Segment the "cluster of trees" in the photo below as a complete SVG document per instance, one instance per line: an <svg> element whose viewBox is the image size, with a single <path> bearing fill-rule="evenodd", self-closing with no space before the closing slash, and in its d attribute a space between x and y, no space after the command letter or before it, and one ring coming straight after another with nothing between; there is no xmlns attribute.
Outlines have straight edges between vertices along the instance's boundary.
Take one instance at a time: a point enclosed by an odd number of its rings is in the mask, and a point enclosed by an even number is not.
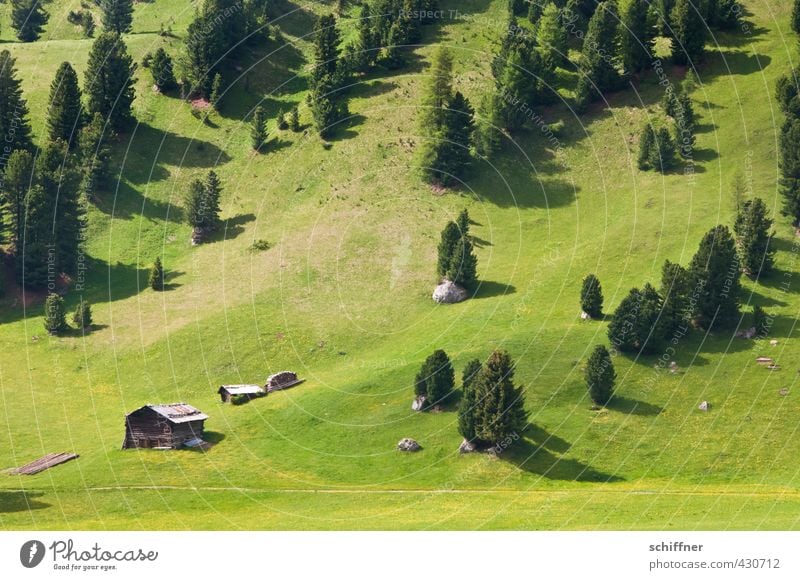
<svg viewBox="0 0 800 580"><path fill-rule="evenodd" d="M674 168L677 163L678 155L685 159L692 159L695 142L695 129L696 119L690 95L691 88L694 86L693 75L690 71L680 89L676 90L672 85L667 85L661 105L665 116L672 122L673 131L663 124L656 129L649 120L644 126L639 141L638 165L641 170L652 169L664 172Z"/></svg>
<svg viewBox="0 0 800 580"><path fill-rule="evenodd" d="M44 317L44 326L46 331L52 335L57 335L67 329L65 306L64 299L59 295L55 293L50 293L45 300ZM93 321L90 304L81 298L72 317L72 321L76 328L83 330L85 332L90 329Z"/></svg>
<svg viewBox="0 0 800 580"><path fill-rule="evenodd" d="M474 111L468 100L459 92L453 90L452 55L446 47L439 47L434 55L430 74L424 94L420 118L420 131L424 138L419 148L418 157L418 165L425 180L431 183L449 185L463 178L471 162L471 146L474 129Z"/></svg>
<svg viewBox="0 0 800 580"><path fill-rule="evenodd" d="M449 222L442 231L440 242L438 246L437 273L440 280L448 280L468 289L474 286L477 281L477 258L474 253L474 249L469 234L470 217L466 209L459 214L456 221Z"/></svg>
<svg viewBox="0 0 800 580"><path fill-rule="evenodd" d="M340 56L340 36L333 14L320 17L314 28L314 61L309 82L310 88L308 99L312 114L315 129L321 137L326 138L332 134L336 125L349 116L346 93L342 89L348 71Z"/></svg>
<svg viewBox="0 0 800 580"><path fill-rule="evenodd" d="M220 224L220 199L222 188L221 182L216 172L210 170L204 180L196 179L191 182L185 198L185 212L188 223L193 228L192 239L198 242L202 241L207 235L217 230Z"/></svg>
<svg viewBox="0 0 800 580"><path fill-rule="evenodd" d="M777 101L786 118L781 129L779 144L779 158L781 173L781 191L783 198L782 214L791 218L793 226L800 227L800 80L797 69L791 69L789 73L778 79L776 89ZM800 0L795 0L792 15L792 27L794 31L800 33Z"/></svg>
<svg viewBox="0 0 800 580"><path fill-rule="evenodd" d="M89 10L78 10L76 11L70 11L67 16L67 20L72 24L80 26L85 37L89 38L93 37L96 28L96 24L92 12Z"/></svg>

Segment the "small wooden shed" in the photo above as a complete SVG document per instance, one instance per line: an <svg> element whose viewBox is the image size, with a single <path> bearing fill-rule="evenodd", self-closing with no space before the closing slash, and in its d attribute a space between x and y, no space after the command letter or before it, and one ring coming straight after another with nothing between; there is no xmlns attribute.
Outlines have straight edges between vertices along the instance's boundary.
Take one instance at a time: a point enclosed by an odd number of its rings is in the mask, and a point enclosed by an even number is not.
<svg viewBox="0 0 800 580"><path fill-rule="evenodd" d="M283 371L270 375L267 380L265 387L268 393L289 388L299 384L303 382L303 379L299 379L296 373L289 371Z"/></svg>
<svg viewBox="0 0 800 580"><path fill-rule="evenodd" d="M126 431L122 448L176 448L202 440L204 429L204 422L208 416L190 405L183 403L175 403L163 405L146 405L126 415L125 422Z"/></svg>
<svg viewBox="0 0 800 580"><path fill-rule="evenodd" d="M230 402L245 401L251 399L265 396L266 392L264 388L258 385L223 385L217 390L222 402L225 403Z"/></svg>

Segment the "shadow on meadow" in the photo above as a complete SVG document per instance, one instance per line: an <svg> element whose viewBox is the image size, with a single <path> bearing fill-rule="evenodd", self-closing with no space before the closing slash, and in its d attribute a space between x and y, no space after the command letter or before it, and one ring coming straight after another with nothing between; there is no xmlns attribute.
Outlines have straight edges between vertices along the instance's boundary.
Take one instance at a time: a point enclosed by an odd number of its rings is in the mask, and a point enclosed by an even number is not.
<svg viewBox="0 0 800 580"><path fill-rule="evenodd" d="M37 499L43 496L43 492L21 491L12 491L0 490L0 513L12 513L43 509L51 507L50 504L42 502Z"/></svg>

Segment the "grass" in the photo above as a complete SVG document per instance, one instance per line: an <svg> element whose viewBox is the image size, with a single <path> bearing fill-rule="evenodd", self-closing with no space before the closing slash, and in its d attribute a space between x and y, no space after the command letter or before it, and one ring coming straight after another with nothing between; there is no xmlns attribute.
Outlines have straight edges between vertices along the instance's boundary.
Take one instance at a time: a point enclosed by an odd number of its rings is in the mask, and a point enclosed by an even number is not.
<svg viewBox="0 0 800 580"><path fill-rule="evenodd" d="M784 218L778 220L778 274L760 284L745 283L744 313L759 303L777 318L771 333L779 345L730 338L732 333L690 334L673 354L681 373L655 372L658 357L616 358L619 400L604 412L590 412L580 367L594 345L605 341L606 322L580 322L577 296L583 275L595 271L602 283L609 313L632 287L658 280L664 259L687 263L705 230L718 223L732 224L734 203L730 184L736 172L778 213L776 142L781 119L772 95L775 80L790 66L795 40L788 27L788 7L773 0L747 0L749 31L719 35L712 44L693 99L700 118L695 175L642 173L635 169L636 135L645 116L654 114L662 92L654 73L578 119L562 103L544 111L545 122L565 121L556 145L535 129L515 135L495 165L477 163L463 190L437 197L412 172L419 95L433 43L452 46L458 87L475 103L489 84L488 51L504 25L505 1L457 3L465 18L426 28L426 41L405 70L375 74L352 88L351 119L326 149L314 136L281 131L261 155L249 151L248 113L260 102L271 116L304 99L309 12L325 6L302 7L277 23L289 45L271 41L266 50L248 53L219 113L207 125L192 116L188 103L152 93L148 70L137 71L136 130L118 144L119 187L102 196L90 214L86 290L98 328L90 334L49 339L43 330L40 304L24 310L7 295L0 314L0 466L16 466L52 451L75 451L81 459L32 477L0 478L0 525L6 529L670 529L798 529L796 406L798 358L794 322L800 302L793 232ZM507 348L518 362L517 379L525 386L533 427L501 459L459 455L454 412L417 414L410 411L413 375L434 348L447 349L457 368L497 347ZM207 412L216 444L209 452L120 451L124 414L145 403L184 400ZM41 133L49 83L60 61L68 58L82 75L90 44L57 13L65 3L53 2L46 37L33 44L5 44L15 55L37 134ZM474 220L482 285L475 300L439 308L430 301L438 231L465 206ZM213 167L223 179L225 232L210 244L192 247L179 208L187 183ZM128 47L137 60L162 44L175 56L181 40L157 35L162 19L174 17L173 32L182 36L191 12L178 0L158 0L138 5ZM262 381L269 373L289 368L308 379L302 386L239 406L221 406L215 391L220 383ZM146 268L161 255L171 289L160 294L147 289ZM407 457L393 450L397 440L408 435L420 441L425 450ZM777 358L783 370L770 373L754 362L762 353ZM258 240L269 240L270 250L250 251ZM703 399L713 404L709 414L696 411ZM12 40L3 19L3 40ZM682 71L667 70L675 83Z"/></svg>

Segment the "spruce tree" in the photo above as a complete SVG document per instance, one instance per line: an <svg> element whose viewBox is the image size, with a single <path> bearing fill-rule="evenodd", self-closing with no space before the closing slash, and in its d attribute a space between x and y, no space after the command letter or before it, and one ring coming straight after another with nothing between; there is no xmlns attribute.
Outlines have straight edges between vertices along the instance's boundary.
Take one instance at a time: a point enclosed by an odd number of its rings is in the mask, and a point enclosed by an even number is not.
<svg viewBox="0 0 800 580"><path fill-rule="evenodd" d="M781 173L780 190L784 199L781 214L791 218L793 225L800 226L800 118L789 117L785 122L781 130L779 146L779 158Z"/></svg>
<svg viewBox="0 0 800 580"><path fill-rule="evenodd" d="M25 212L26 196L33 180L33 156L26 149L17 149L10 154L3 174L2 187L2 199L9 212L10 232L9 240L16 254L21 251L21 243L25 219Z"/></svg>
<svg viewBox="0 0 800 580"><path fill-rule="evenodd" d="M685 325L692 313L688 311L690 304L691 284L687 270L678 264L666 260L662 268L662 275L659 293L662 298L662 327L664 331L664 338L672 337L680 327Z"/></svg>
<svg viewBox="0 0 800 580"><path fill-rule="evenodd" d="M112 130L106 126L104 119L100 113L95 113L80 133L79 140L82 180L82 189L89 196L93 196L110 183L112 178L111 159L111 150L108 143L113 136Z"/></svg>
<svg viewBox="0 0 800 580"><path fill-rule="evenodd" d="M520 438L527 425L528 414L524 408L524 388L514 386L514 362L506 351L494 351L487 360L484 367L475 378L471 385L474 390L475 404L474 426L476 439L485 444L498 444L516 436Z"/></svg>
<svg viewBox="0 0 800 580"><path fill-rule="evenodd" d="M71 149L77 142L77 138L82 125L83 117L81 101L81 93L76 72L68 62L62 62L50 87L49 104L47 119L48 136L50 140L62 139Z"/></svg>
<svg viewBox="0 0 800 580"><path fill-rule="evenodd" d="M17 245L16 264L16 270L18 281L26 288L45 288L48 284L55 281L55 277L58 273L57 253L50 251L55 247L56 237L53 219L56 209L55 199L53 195L49 195L41 185L35 184L30 189L25 197L25 216L22 230L19 235L20 239Z"/></svg>
<svg viewBox="0 0 800 580"><path fill-rule="evenodd" d="M497 90L502 96L498 102L500 106L500 115L503 127L510 131L519 130L530 120L530 107L546 104L549 100L546 87L547 81L551 75L545 68L539 52L529 43L517 43L509 50L497 81Z"/></svg>
<svg viewBox="0 0 800 580"><path fill-rule="evenodd" d="M220 203L222 189L222 183L218 176L214 170L209 170L204 183L204 187L206 195L206 201L208 217L208 227L213 230L218 229L220 224L220 214L221 210Z"/></svg>
<svg viewBox="0 0 800 580"><path fill-rule="evenodd" d="M158 291L164 290L164 283L165 273L160 258L157 257L149 272L148 280L148 284L151 289Z"/></svg>
<svg viewBox="0 0 800 580"><path fill-rule="evenodd" d="M133 14L133 4L132 0L103 0L100 4L102 11L101 20L104 31L108 31L115 32L119 34L130 32L132 26Z"/></svg>
<svg viewBox="0 0 800 580"><path fill-rule="evenodd" d="M458 242L462 236L461 232L458 226L455 222L449 222L442 231L440 242L438 246L437 275L441 278L446 276L453 260Z"/></svg>
<svg viewBox="0 0 800 580"><path fill-rule="evenodd" d="M172 59L163 47L159 47L154 54L150 67L155 86L162 92L174 89L177 85L174 73L174 67Z"/></svg>
<svg viewBox="0 0 800 580"><path fill-rule="evenodd" d="M11 0L11 25L15 29L17 38L23 42L29 42L37 40L43 30L44 25L48 20L48 14L45 10L40 0Z"/></svg>
<svg viewBox="0 0 800 580"><path fill-rule="evenodd" d="M596 319L602 317L603 298L602 289L598 278L593 274L589 274L583 279L580 298L582 311L591 317Z"/></svg>
<svg viewBox="0 0 800 580"><path fill-rule="evenodd" d="M620 76L615 64L618 54L617 43L618 33L617 35L618 19L616 4L612 1L598 3L596 10L591 18L583 47L584 74L595 84L594 89L601 93L618 88L620 81Z"/></svg>
<svg viewBox="0 0 800 580"><path fill-rule="evenodd" d="M263 109L259 104L255 110L251 120L251 145L253 150L258 151L263 147L267 140L266 121L266 117Z"/></svg>
<svg viewBox="0 0 800 580"><path fill-rule="evenodd" d="M482 362L478 359L471 359L465 366L462 373L462 389L465 391L470 388L474 380L483 367Z"/></svg>
<svg viewBox="0 0 800 580"><path fill-rule="evenodd" d="M469 102L460 92L456 92L452 99L446 103L441 127L438 132L430 137L436 140L428 143L423 149L420 162L422 172L427 181L449 185L464 178L465 174L471 163L471 154L470 150L474 128L474 111Z"/></svg>
<svg viewBox="0 0 800 580"><path fill-rule="evenodd" d="M473 288L477 281L477 258L474 253L471 241L466 237L461 236L456 244L450 264L445 276L449 280L467 289Z"/></svg>
<svg viewBox="0 0 800 580"><path fill-rule="evenodd" d="M64 301L62 297L54 293L49 293L46 299L44 309L44 326L46 331L52 335L57 335L66 328L66 323L64 307Z"/></svg>
<svg viewBox="0 0 800 580"><path fill-rule="evenodd" d="M375 21L377 17L373 18L372 12L369 2L364 2L361 7L361 10L357 26L358 28L358 39L357 43L359 63L361 70L365 69L374 64L379 53L378 48L380 45L380 41L377 37L375 30Z"/></svg>
<svg viewBox="0 0 800 580"><path fill-rule="evenodd" d="M458 226L461 237L469 235L470 219L469 214L467 209L463 209L459 214L456 220L456 225Z"/></svg>
<svg viewBox="0 0 800 580"><path fill-rule="evenodd" d="M81 299L73 315L72 319L77 328L85 330L89 329L92 324L92 317L90 304L81 298Z"/></svg>
<svg viewBox="0 0 800 580"><path fill-rule="evenodd" d="M793 5L791 17L791 26L793 31L800 34L800 0L794 0Z"/></svg>
<svg viewBox="0 0 800 580"><path fill-rule="evenodd" d="M223 90L223 79L221 73L215 73L213 78L210 96L209 97L210 102L212 106L215 110L220 110L220 101Z"/></svg>
<svg viewBox="0 0 800 580"><path fill-rule="evenodd" d="M648 67L652 59L651 50L652 36L650 23L648 17L648 2L644 0L629 0L623 7L621 15L620 36L620 49L624 72L628 74L637 73Z"/></svg>
<svg viewBox="0 0 800 580"><path fill-rule="evenodd" d="M745 201L739 210L734 225L734 232L743 270L751 279L757 279L770 273L774 265L774 257L776 250L772 241L774 234L772 230L773 220L769 218L769 210L761 198Z"/></svg>
<svg viewBox="0 0 800 580"><path fill-rule="evenodd" d="M3 145L7 153L16 149L25 149L32 152L33 146L31 135L31 130L28 118L28 106L22 94L21 81L17 78L16 61L7 50L1 50L0 55L0 132L4 137Z"/></svg>
<svg viewBox="0 0 800 580"><path fill-rule="evenodd" d="M481 156L487 159L492 159L500 150L502 146L502 128L503 122L500 114L502 99L495 91L491 91L483 96L480 104L474 136L474 142L476 153Z"/></svg>
<svg viewBox="0 0 800 580"><path fill-rule="evenodd" d="M727 226L718 225L707 232L689 266L691 285L697 297L695 315L698 324L703 328L723 327L735 323L739 316L739 302L741 266L737 254L735 242Z"/></svg>
<svg viewBox="0 0 800 580"><path fill-rule="evenodd" d="M549 69L553 70L567 62L568 46L567 32L560 23L560 12L557 6L552 2L548 2L542 11L536 29L536 40L541 48L543 64ZM531 2L531 11L534 6L540 6L539 2Z"/></svg>
<svg viewBox="0 0 800 580"><path fill-rule="evenodd" d="M476 428L477 404L476 393L473 384L473 379L468 382L464 381L462 396L459 403L458 416L458 428L459 432L465 440L471 442L476 440ZM479 362L478 373L480 373L481 367ZM478 375L476 373L473 378Z"/></svg>
<svg viewBox="0 0 800 580"><path fill-rule="evenodd" d="M313 28L313 49L314 55L313 68L311 74L311 83L312 91L326 79L334 79L336 74L339 56L340 35L336 26L336 18L331 14L321 16Z"/></svg>
<svg viewBox="0 0 800 580"><path fill-rule="evenodd" d="M418 397L421 393L426 396L426 406L431 407L443 404L455 387L455 376L451 362L445 351L438 349L425 360L415 381L415 392L422 389L420 383L424 384L424 392L417 392Z"/></svg>
<svg viewBox="0 0 800 580"><path fill-rule="evenodd" d="M207 34L209 30L213 31L217 29L210 16L200 13L188 26L184 44L184 49L181 61L182 69L189 84L190 90L205 98L210 96L215 68L220 65L220 60L225 51L218 34Z"/></svg>
<svg viewBox="0 0 800 580"><path fill-rule="evenodd" d="M788 73L781 76L776 83L776 98L783 113L788 115L792 107L792 103L798 95L798 74L797 70L793 69Z"/></svg>
<svg viewBox="0 0 800 580"><path fill-rule="evenodd" d="M198 179L194 179L189 185L184 201L184 209L188 224L193 228L194 232L205 230L207 223L207 215L205 203L206 201L206 192L203 182Z"/></svg>
<svg viewBox="0 0 800 580"><path fill-rule="evenodd" d="M675 141L667 127L660 127L656 133L654 146L652 147L649 162L650 166L664 173L674 168L677 163L677 149Z"/></svg>
<svg viewBox="0 0 800 580"><path fill-rule="evenodd" d="M585 369L585 379L591 400L598 405L605 406L612 399L616 376L610 353L604 345L597 345L588 360Z"/></svg>
<svg viewBox="0 0 800 580"><path fill-rule="evenodd" d="M299 115L299 111L297 105L291 109L289 120L289 125L290 129L294 132L299 132L301 127L300 128Z"/></svg>
<svg viewBox="0 0 800 580"><path fill-rule="evenodd" d="M672 58L678 64L696 66L703 58L707 32L706 24L699 14L693 0L676 0L675 6L672 13Z"/></svg>
<svg viewBox="0 0 800 580"><path fill-rule="evenodd" d="M659 294L650 284L646 284L643 289L633 288L620 304L614 314L608 328L608 336L611 343L616 349L625 352L638 352L647 353L654 352L666 333L660 317L663 303Z"/></svg>
<svg viewBox="0 0 800 580"><path fill-rule="evenodd" d="M653 156L653 151L656 146L656 139L655 132L651 124L649 122L644 125L639 141L639 150L637 162L639 169L644 170L652 168L651 163Z"/></svg>
<svg viewBox="0 0 800 580"><path fill-rule="evenodd" d="M136 67L121 37L116 32L103 32L94 42L91 48L85 76L84 90L87 96L87 107L90 114L100 113L116 132L130 127L134 120L132 106L135 94L134 83L136 79L133 77Z"/></svg>
<svg viewBox="0 0 800 580"><path fill-rule="evenodd" d="M425 85L420 118L420 128L425 135L437 135L444 124L445 114L445 106L453 99L453 58L449 49L444 46L439 46L434 53L429 75L425 80Z"/></svg>

